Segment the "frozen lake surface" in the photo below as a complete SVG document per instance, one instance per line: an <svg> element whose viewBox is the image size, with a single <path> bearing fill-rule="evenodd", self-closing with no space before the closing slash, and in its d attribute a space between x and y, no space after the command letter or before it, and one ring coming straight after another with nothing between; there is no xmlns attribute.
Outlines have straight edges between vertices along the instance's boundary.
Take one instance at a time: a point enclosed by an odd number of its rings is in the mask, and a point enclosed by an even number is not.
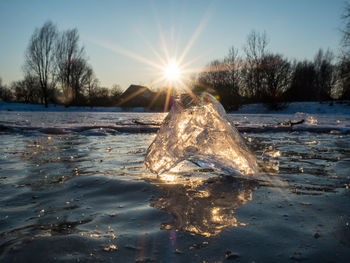
<svg viewBox="0 0 350 263"><path fill-rule="evenodd" d="M158 126L166 114L158 113L0 111L0 262L216 262L234 258L239 262L291 262L295 261L314 262L347 262L350 255L350 114L316 114L304 113L282 114L229 114L230 122L240 130L247 144L257 157L265 173L260 180L233 177L186 164L181 171L158 178L145 169L143 162L148 147L155 137Z"/></svg>

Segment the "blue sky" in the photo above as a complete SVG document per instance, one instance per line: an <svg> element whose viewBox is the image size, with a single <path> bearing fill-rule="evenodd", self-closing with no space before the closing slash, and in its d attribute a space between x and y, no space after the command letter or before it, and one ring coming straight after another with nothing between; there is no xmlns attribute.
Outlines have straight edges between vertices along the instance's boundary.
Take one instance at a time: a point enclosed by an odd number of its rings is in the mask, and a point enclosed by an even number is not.
<svg viewBox="0 0 350 263"><path fill-rule="evenodd" d="M21 68L24 60L24 53L31 35L36 27L41 27L45 21L51 20L62 30L77 28L80 34L81 43L85 46L89 61L102 85L109 87L113 84L119 84L126 89L131 83L149 85L158 77L160 69L152 67L151 63L160 64L160 60L154 52L165 59L164 45L171 57L178 56L188 47L184 62L193 61L191 67L199 69L212 60L223 58L231 46L236 46L241 52L247 36L253 29L260 32L266 31L270 39L269 50L282 54L289 58L304 59L312 59L319 48L330 49L337 53L341 36L340 29L342 25L341 17L345 4L344 0L219 0L215 1L199 0L188 1L176 0L172 1L144 0L113 1L101 0L45 0L0 0L0 76L6 84L23 77Z"/></svg>

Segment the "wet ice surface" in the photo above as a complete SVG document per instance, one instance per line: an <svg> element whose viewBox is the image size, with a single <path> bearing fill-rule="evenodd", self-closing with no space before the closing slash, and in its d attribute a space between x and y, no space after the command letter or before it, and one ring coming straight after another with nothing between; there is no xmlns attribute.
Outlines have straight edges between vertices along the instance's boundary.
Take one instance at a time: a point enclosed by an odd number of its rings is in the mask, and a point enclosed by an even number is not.
<svg viewBox="0 0 350 263"><path fill-rule="evenodd" d="M30 112L0 111L0 131L9 130L14 132L33 131L37 131L46 133L85 132L103 130L104 134L109 132L114 133L119 127L135 127L135 121L140 121L145 124L151 124L146 127L156 128L155 124L160 124L166 115L165 113L122 113L100 112ZM329 133L330 131L350 134L350 114L339 114L335 115L327 114L317 114L297 113L295 114L229 114L228 117L232 124L236 126L239 131L258 132L267 131L276 132L297 130L298 131L325 132ZM305 120L302 124L291 126L288 125L288 121L295 122ZM151 129L150 132L156 132Z"/></svg>
<svg viewBox="0 0 350 263"><path fill-rule="evenodd" d="M238 255L237 261L244 262L319 262L320 258L326 261L347 262L350 255L350 193L348 189L350 181L350 135L334 132L287 131L275 132L253 132L241 133L248 145L258 158L260 164L269 172L269 176L258 180L245 180L187 164L180 171L158 177L146 171L143 162L148 147L155 137L155 133L118 133L98 128L82 132L72 132L65 134L47 134L38 130L0 131L0 262L204 262L224 261L228 255ZM36 124L42 122L43 127L68 125L68 121L76 125L91 123L112 125L117 122L132 123L133 118L145 122L159 122L165 115L161 114L77 113L69 115L7 112L1 114L0 121L22 124L27 120ZM257 123L272 124L292 119L298 120L298 116L252 115L238 116L230 115L232 122L245 127ZM317 126L348 125L349 116L332 116L312 115L317 121Z"/></svg>

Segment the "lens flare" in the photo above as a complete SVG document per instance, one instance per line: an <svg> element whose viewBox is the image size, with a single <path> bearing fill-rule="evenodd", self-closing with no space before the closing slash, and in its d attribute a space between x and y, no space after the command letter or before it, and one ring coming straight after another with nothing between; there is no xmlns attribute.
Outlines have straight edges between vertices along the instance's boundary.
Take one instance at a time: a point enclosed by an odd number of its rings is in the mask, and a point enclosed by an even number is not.
<svg viewBox="0 0 350 263"><path fill-rule="evenodd" d="M178 64L174 61L170 61L170 62L164 69L164 76L167 80L172 81L176 81L180 80L181 76L181 70Z"/></svg>

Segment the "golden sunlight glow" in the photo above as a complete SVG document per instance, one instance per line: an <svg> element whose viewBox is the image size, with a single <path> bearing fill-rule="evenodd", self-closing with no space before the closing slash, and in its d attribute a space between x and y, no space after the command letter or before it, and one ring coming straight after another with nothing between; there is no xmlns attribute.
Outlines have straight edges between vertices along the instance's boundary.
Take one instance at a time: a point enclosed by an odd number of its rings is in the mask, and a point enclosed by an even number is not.
<svg viewBox="0 0 350 263"><path fill-rule="evenodd" d="M174 176L176 175L166 174L163 174L159 175L159 178L163 181L168 182L166 183L171 183L175 182L176 177Z"/></svg>
<svg viewBox="0 0 350 263"><path fill-rule="evenodd" d="M181 71L179 65L174 61L170 61L170 63L165 67L164 72L164 76L167 80L172 81L176 81L180 80L181 75Z"/></svg>
<svg viewBox="0 0 350 263"><path fill-rule="evenodd" d="M148 56L144 56L133 51L122 47L114 43L99 39L89 39L89 41L114 53L123 55L141 63L150 66L150 75L152 78L147 86L152 89L156 89L157 92L148 107L152 107L160 96L162 99L164 93L166 94L165 98L164 111L168 111L171 106L171 100L172 96L182 92L189 94L196 102L198 99L194 94L189 86L189 84L193 81L192 76L202 70L202 67L193 66L195 63L205 56L204 55L188 59L190 56L190 51L198 38L207 25L213 6L209 5L207 10L203 15L197 27L181 51L179 47L179 40L173 41L172 36L165 35L159 21L157 21L157 26L159 35L160 45L154 46L141 35L141 37L154 56L152 58ZM122 101L125 102L138 95L137 94L133 94Z"/></svg>

